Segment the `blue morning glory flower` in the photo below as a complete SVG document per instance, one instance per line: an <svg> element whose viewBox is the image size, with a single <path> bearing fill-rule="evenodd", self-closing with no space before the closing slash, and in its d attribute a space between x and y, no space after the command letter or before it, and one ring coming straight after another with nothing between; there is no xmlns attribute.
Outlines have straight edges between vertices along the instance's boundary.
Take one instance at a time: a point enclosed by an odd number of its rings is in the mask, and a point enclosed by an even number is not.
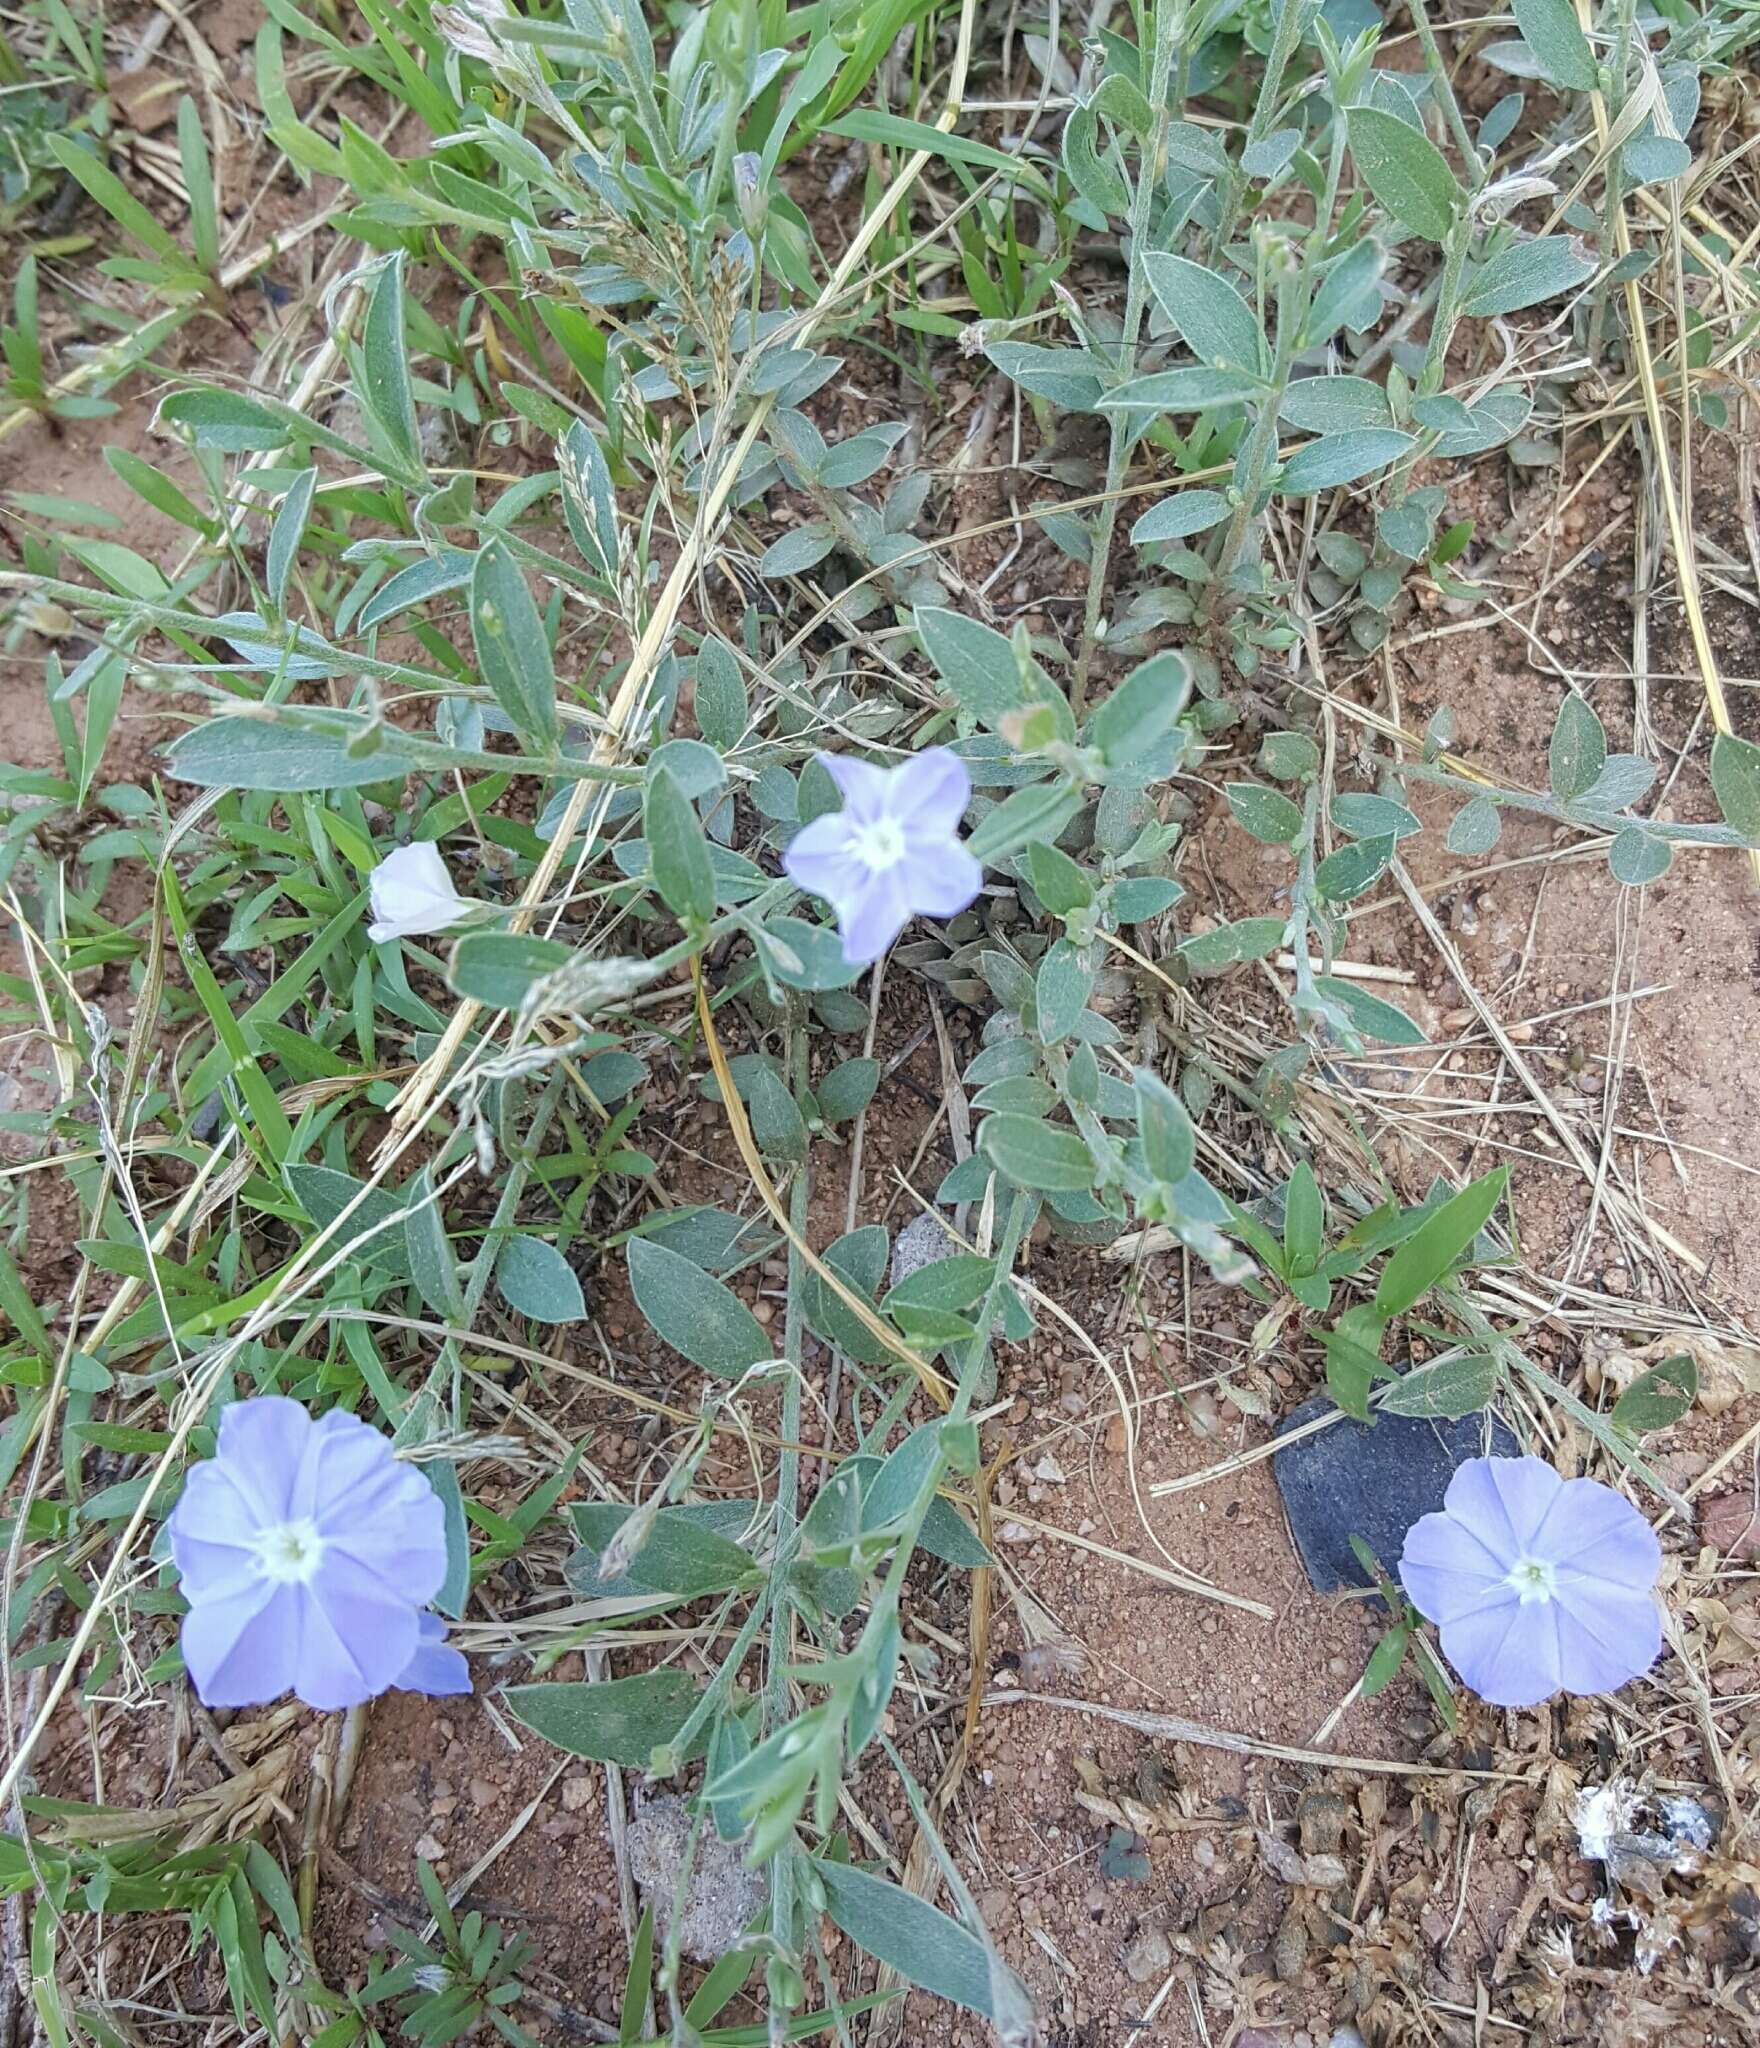
<svg viewBox="0 0 1760 2048"><path fill-rule="evenodd" d="M167 1526L188 1609L181 1632L185 1665L200 1697L209 1706L261 1705L290 1691L319 1711L350 1707L394 1687L438 1695L470 1690L465 1659L444 1644L444 1624L423 1610L445 1581L445 1510L421 1471L396 1457L389 1437L340 1409L314 1421L298 1402L278 1396L236 1402L222 1411L216 1456L193 1467Z"/></svg>
<svg viewBox="0 0 1760 2048"><path fill-rule="evenodd" d="M1423 1516L1408 1533L1399 1569L1405 1590L1420 1612L1439 1625L1442 1653L1468 1687L1493 1705L1532 1706L1561 1690L1576 1694L1608 1693L1647 1670L1661 1651L1661 1615L1653 1591L1662 1558L1658 1539L1640 1513L1611 1488L1589 1479L1564 1480L1538 1457L1472 1459L1457 1468L1440 1512Z"/></svg>
<svg viewBox="0 0 1760 2048"><path fill-rule="evenodd" d="M838 917L846 961L863 966L881 957L913 915L946 918L965 908L979 892L983 871L957 836L970 795L970 777L962 760L946 747L930 747L889 771L847 755L818 755L845 798L842 810L815 818L792 839L783 856L783 869L797 886L830 902Z"/></svg>

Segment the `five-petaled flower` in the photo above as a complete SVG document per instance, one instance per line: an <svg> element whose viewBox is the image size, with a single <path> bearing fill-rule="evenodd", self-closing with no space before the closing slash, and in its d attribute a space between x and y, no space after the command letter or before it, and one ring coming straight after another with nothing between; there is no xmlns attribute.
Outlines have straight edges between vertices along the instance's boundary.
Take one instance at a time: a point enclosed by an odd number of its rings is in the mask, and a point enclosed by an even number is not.
<svg viewBox="0 0 1760 2048"><path fill-rule="evenodd" d="M169 1522L170 1547L189 1607L181 1632L185 1665L200 1697L209 1706L261 1705L289 1691L320 1711L352 1706L394 1687L438 1696L470 1690L466 1660L444 1644L444 1623L423 1610L443 1584L447 1564L444 1508L420 1470L396 1458L390 1438L341 1409L315 1421L292 1399L267 1395L235 1403L222 1412L216 1456L193 1467Z"/></svg>
<svg viewBox="0 0 1760 2048"><path fill-rule="evenodd" d="M370 899L373 918L367 937L376 943L412 935L436 933L476 919L483 907L458 893L436 845L431 841L416 841L396 848L372 869L369 879Z"/></svg>
<svg viewBox="0 0 1760 2048"><path fill-rule="evenodd" d="M829 901L837 914L846 961L863 966L879 958L913 915L946 918L965 908L979 892L983 871L957 835L970 795L970 777L962 760L946 747L931 747L887 770L847 755L818 755L844 797L842 810L815 818L792 839L783 856L783 869L797 886Z"/></svg>
<svg viewBox="0 0 1760 2048"><path fill-rule="evenodd" d="M1660 1544L1642 1514L1609 1487L1586 1478L1563 1480L1547 1462L1533 1457L1468 1459L1455 1471L1440 1511L1422 1517L1407 1534L1399 1571L1405 1590L1420 1611L1439 1625L1442 1652L1467 1686L1497 1707L1529 1707L1562 1690L1577 1694L1608 1693L1650 1668L1661 1648L1661 1618L1653 1590L1661 1562Z"/></svg>

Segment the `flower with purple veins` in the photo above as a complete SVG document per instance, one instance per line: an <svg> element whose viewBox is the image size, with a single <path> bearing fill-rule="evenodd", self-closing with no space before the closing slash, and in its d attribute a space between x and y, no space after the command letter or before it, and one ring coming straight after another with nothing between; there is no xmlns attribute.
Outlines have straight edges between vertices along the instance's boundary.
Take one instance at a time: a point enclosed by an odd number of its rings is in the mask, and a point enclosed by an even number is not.
<svg viewBox="0 0 1760 2048"><path fill-rule="evenodd" d="M216 1456L193 1467L167 1528L189 1610L181 1627L184 1662L199 1695L208 1706L261 1705L290 1691L319 1711L350 1707L394 1687L438 1695L470 1690L465 1659L444 1645L444 1624L423 1610L445 1580L447 1562L444 1506L420 1470L396 1458L390 1438L341 1409L315 1421L292 1399L270 1396L235 1402L221 1414Z"/></svg>
<svg viewBox="0 0 1760 2048"><path fill-rule="evenodd" d="M1538 1457L1470 1459L1457 1467L1440 1512L1424 1515L1408 1532L1398 1571L1406 1592L1420 1611L1439 1625L1442 1652L1466 1685L1494 1706L1529 1707L1562 1690L1576 1694L1609 1693L1648 1669L1661 1650L1661 1617L1653 1591L1662 1558L1658 1539L1638 1510L1605 1484L1582 1478L1566 1481Z"/></svg>
<svg viewBox="0 0 1760 2048"><path fill-rule="evenodd" d="M913 915L947 918L966 908L983 882L980 865L956 835L972 788L966 766L949 748L932 746L890 770L846 755L818 755L844 797L842 810L815 818L792 839L783 855L783 868L795 885L830 902L837 914L846 962L863 966L879 958Z"/></svg>

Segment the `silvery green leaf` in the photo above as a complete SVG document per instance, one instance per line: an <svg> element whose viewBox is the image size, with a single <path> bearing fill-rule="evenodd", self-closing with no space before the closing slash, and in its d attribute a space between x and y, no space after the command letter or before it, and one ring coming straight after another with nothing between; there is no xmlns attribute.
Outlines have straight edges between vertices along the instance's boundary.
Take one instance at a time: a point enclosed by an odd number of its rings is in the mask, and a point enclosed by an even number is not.
<svg viewBox="0 0 1760 2048"><path fill-rule="evenodd" d="M1331 807L1332 819L1339 829L1354 838L1390 837L1396 840L1417 834L1422 829L1420 820L1405 806L1388 798L1365 793L1345 793L1334 797Z"/></svg>
<svg viewBox="0 0 1760 2048"><path fill-rule="evenodd" d="M1540 76L1564 90L1587 93L1596 90L1597 69L1593 53L1570 0L1511 0L1511 9L1525 41L1540 67Z"/></svg>
<svg viewBox="0 0 1760 2048"><path fill-rule="evenodd" d="M1088 736L1111 765L1137 757L1173 726L1189 699L1193 684L1190 664L1179 650L1167 649L1138 665L1112 692L1094 714Z"/></svg>
<svg viewBox="0 0 1760 2048"><path fill-rule="evenodd" d="M663 763L650 773L644 805L644 831L653 880L668 908L681 920L706 925L715 915L715 881L707 843L694 807Z"/></svg>
<svg viewBox="0 0 1760 2048"><path fill-rule="evenodd" d="M1302 139L1302 129L1293 127L1277 129L1249 144L1242 152L1241 167L1246 176L1255 180L1274 181L1289 163Z"/></svg>
<svg viewBox="0 0 1760 2048"><path fill-rule="evenodd" d="M722 1378L736 1379L750 1366L772 1358L771 1340L751 1312L732 1291L681 1254L649 1239L631 1239L625 1249L631 1292L645 1319L666 1344L702 1369Z"/></svg>
<svg viewBox="0 0 1760 2048"><path fill-rule="evenodd" d="M573 951L561 942L526 933L482 932L465 934L454 947L447 980L459 995L493 1008L515 1010L523 1005L537 983L569 963Z"/></svg>
<svg viewBox="0 0 1760 2048"><path fill-rule="evenodd" d="M894 422L865 429L830 448L819 470L819 481L829 488L849 489L867 480L884 464L907 430L904 422Z"/></svg>
<svg viewBox="0 0 1760 2048"><path fill-rule="evenodd" d="M861 1951L887 1964L908 1982L951 2002L992 2018L1032 2013L1031 1998L996 1950L917 1894L849 1865L816 1858L812 1868L824 1892L826 1914Z"/></svg>
<svg viewBox="0 0 1760 2048"><path fill-rule="evenodd" d="M1527 423L1533 408L1531 399L1526 392L1506 386L1491 393L1468 409L1473 423L1468 427L1443 433L1438 436L1432 452L1438 456L1454 458L1480 453L1501 445L1519 434Z"/></svg>
<svg viewBox="0 0 1760 2048"><path fill-rule="evenodd" d="M739 1540L752 1525L755 1504L751 1499L683 1504L657 1510L632 1548L628 1524L639 1511L615 1501L571 1503L566 1514L582 1547L567 1559L563 1573L572 1589L585 1598L627 1598L649 1592L689 1601L748 1583L760 1569ZM621 1534L625 1540L609 1561L622 1568L607 1577L602 1567Z"/></svg>
<svg viewBox="0 0 1760 2048"><path fill-rule="evenodd" d="M1517 91L1512 91L1501 97L1480 122L1476 138L1481 151L1494 154L1509 137L1519 119L1525 103L1524 95Z"/></svg>
<svg viewBox="0 0 1760 2048"><path fill-rule="evenodd" d="M1616 834L1609 849L1609 866L1615 880L1626 886L1642 886L1660 877L1668 868L1672 859L1672 848L1668 841L1635 825L1628 825Z"/></svg>
<svg viewBox="0 0 1760 2048"><path fill-rule="evenodd" d="M1304 817L1300 808L1281 792L1263 785L1246 783L1226 785L1224 792L1233 816L1254 838L1270 845L1289 845L1302 833Z"/></svg>
<svg viewBox="0 0 1760 2048"><path fill-rule="evenodd" d="M419 478L424 472L409 369L409 352L405 331L403 253L398 250L380 268L368 295L360 355L362 380L356 395L405 471Z"/></svg>
<svg viewBox="0 0 1760 2048"><path fill-rule="evenodd" d="M1354 1029L1365 1039L1396 1046L1415 1046L1429 1043L1424 1033L1402 1009L1369 993L1358 984L1339 977L1316 976L1315 985L1320 994L1343 1011Z"/></svg>
<svg viewBox="0 0 1760 2048"><path fill-rule="evenodd" d="M414 1282L428 1308L450 1326L463 1322L466 1310L464 1293L439 1203L435 1200L432 1166L424 1166L409 1182L404 1226L409 1268Z"/></svg>
<svg viewBox="0 0 1760 2048"><path fill-rule="evenodd" d="M576 420L556 445L563 511L575 546L589 566L614 583L618 576L619 546L615 497L609 470L596 438L583 421Z"/></svg>
<svg viewBox="0 0 1760 2048"><path fill-rule="evenodd" d="M1152 1070L1141 1066L1133 1071L1133 1086L1135 1113L1146 1169L1156 1181L1167 1187L1177 1187L1192 1170L1195 1156L1195 1135L1190 1117L1176 1094Z"/></svg>
<svg viewBox="0 0 1760 2048"><path fill-rule="evenodd" d="M1019 1113L998 1113L987 1116L979 1131L979 1151L1016 1186L1038 1192L1088 1190L1096 1178L1096 1164L1085 1142L1074 1130Z"/></svg>
<svg viewBox="0 0 1760 2048"><path fill-rule="evenodd" d="M1760 747L1729 734L1719 733L1713 740L1710 763L1710 775L1713 791L1724 819L1751 844L1760 844Z"/></svg>
<svg viewBox="0 0 1760 2048"><path fill-rule="evenodd" d="M1316 293L1304 329L1305 344L1311 348L1329 342L1341 326L1357 332L1373 325L1381 307L1380 282L1383 254L1374 239L1365 237L1330 264Z"/></svg>
<svg viewBox="0 0 1760 2048"><path fill-rule="evenodd" d="M1517 311L1575 290L1594 276L1597 264L1576 236L1554 235L1516 243L1470 272L1463 291L1462 313L1475 317L1491 317Z"/></svg>
<svg viewBox="0 0 1760 2048"><path fill-rule="evenodd" d="M1230 367L1258 375L1263 369L1264 344L1257 319L1248 303L1228 279L1199 263L1165 252L1151 251L1143 259L1151 287L1165 315L1195 355L1213 368Z"/></svg>
<svg viewBox="0 0 1760 2048"><path fill-rule="evenodd" d="M565 1752L598 1763L616 1763L632 1769L646 1769L656 1748L666 1748L688 1722L699 1698L695 1680L675 1668L665 1666L653 1671L608 1681L536 1683L505 1688L500 1696L518 1721Z"/></svg>
<svg viewBox="0 0 1760 2048"><path fill-rule="evenodd" d="M348 740L244 716L214 718L180 736L169 749L168 773L202 787L285 793L356 788L377 782L401 781L414 771L414 761L397 751L396 728L380 728L365 751L355 752Z"/></svg>
<svg viewBox="0 0 1760 2048"><path fill-rule="evenodd" d="M1464 1352L1445 1356L1401 1375L1376 1404L1381 1413L1410 1417L1453 1420L1482 1411L1495 1396L1502 1374L1494 1357L1484 1352Z"/></svg>
<svg viewBox="0 0 1760 2048"><path fill-rule="evenodd" d="M1262 772L1278 780L1303 782L1318 771L1321 759L1319 748L1308 735L1286 731L1273 731L1265 735L1258 757L1258 765Z"/></svg>
<svg viewBox="0 0 1760 2048"><path fill-rule="evenodd" d="M1314 880L1316 889L1327 902L1341 903L1353 900L1367 890L1388 869L1397 843L1391 836L1362 838L1337 848L1317 865Z"/></svg>
<svg viewBox="0 0 1760 2048"><path fill-rule="evenodd" d="M1691 1353L1684 1351L1644 1371L1621 1393L1610 1414L1614 1426L1633 1437L1675 1426L1692 1408L1700 1390L1698 1366Z"/></svg>
<svg viewBox="0 0 1760 2048"><path fill-rule="evenodd" d="M1194 365L1163 371L1127 381L1104 394L1099 403L1101 412L1193 412L1250 398L1264 388L1260 379L1245 371Z"/></svg>
<svg viewBox="0 0 1760 2048"><path fill-rule="evenodd" d="M1291 384L1279 407L1279 419L1304 433L1325 434L1355 429L1390 428L1394 416L1384 388L1368 379L1347 374L1307 376Z"/></svg>
<svg viewBox="0 0 1760 2048"><path fill-rule="evenodd" d="M664 766L687 798L694 802L718 792L727 786L727 774L720 754L703 740L681 737L662 742L649 758L649 773Z"/></svg>
<svg viewBox="0 0 1760 2048"><path fill-rule="evenodd" d="M1447 851L1458 855L1473 856L1490 851L1500 838L1502 822L1499 807L1486 798L1475 798L1456 814L1450 824L1446 839Z"/></svg>
<svg viewBox="0 0 1760 2048"><path fill-rule="evenodd" d="M1388 467L1416 444L1413 436L1393 429L1363 429L1327 435L1297 450L1285 466L1277 489L1282 496L1302 496L1356 481L1372 472Z"/></svg>
<svg viewBox="0 0 1760 2048"><path fill-rule="evenodd" d="M751 927L768 967L784 985L810 991L827 991L845 988L863 970L847 960L837 931L793 916L768 918L764 925Z"/></svg>
<svg viewBox="0 0 1760 2048"><path fill-rule="evenodd" d="M1640 756L1624 753L1608 754L1599 776L1584 798L1585 802L1617 810L1625 809L1641 800L1654 783L1657 773L1656 765Z"/></svg>
<svg viewBox="0 0 1760 2048"><path fill-rule="evenodd" d="M758 574L767 579L778 579L807 572L825 558L836 545L836 535L828 523L815 520L782 535L766 549L757 566Z"/></svg>
<svg viewBox="0 0 1760 2048"><path fill-rule="evenodd" d="M405 1212L404 1197L382 1188L373 1188L347 1172L312 1163L294 1162L281 1169L288 1188L315 1226L321 1229L338 1224L326 1247L331 1254L362 1241L349 1257L401 1278L409 1273L408 1249L402 1226Z"/></svg>
<svg viewBox="0 0 1760 2048"><path fill-rule="evenodd" d="M1257 917L1226 924L1183 941L1177 949L1179 957L1191 972L1212 972L1268 956L1282 942L1288 920L1278 917Z"/></svg>
<svg viewBox="0 0 1760 2048"><path fill-rule="evenodd" d="M473 566L470 588L471 629L480 673L517 732L530 743L546 747L554 745L559 731L556 703L556 683L548 637L524 574L504 542L497 539L482 547Z"/></svg>
<svg viewBox="0 0 1760 2048"><path fill-rule="evenodd" d="M1625 166L1633 182L1639 184L1658 183L1681 177L1691 168L1693 157L1691 148L1680 139L1652 134L1635 138L1626 147Z"/></svg>
<svg viewBox="0 0 1760 2048"><path fill-rule="evenodd" d="M1103 389L1102 374L1087 350L1052 348L1026 342L999 341L985 345L985 353L994 365L1022 389L1071 412L1089 412L1095 410Z"/></svg>
<svg viewBox="0 0 1760 2048"><path fill-rule="evenodd" d="M815 1092L821 1115L829 1122L845 1122L853 1119L866 1108L876 1092L881 1076L880 1063L872 1058L858 1057L843 1062L824 1076Z"/></svg>
<svg viewBox="0 0 1760 2048"><path fill-rule="evenodd" d="M586 1308L579 1281L564 1257L545 1239L522 1233L508 1237L496 1257L495 1274L497 1287L512 1307L528 1319L549 1324L562 1324L585 1320Z"/></svg>
<svg viewBox="0 0 1760 2048"><path fill-rule="evenodd" d="M992 866L1038 839L1055 840L1081 807L1083 794L1080 785L1064 781L1050 781L1019 789L987 813L967 839L967 848L974 858Z"/></svg>
<svg viewBox="0 0 1760 2048"><path fill-rule="evenodd" d="M748 696L738 662L726 643L714 635L707 636L698 650L694 705L699 730L710 744L725 753L736 747L744 736L749 718Z"/></svg>
<svg viewBox="0 0 1760 2048"><path fill-rule="evenodd" d="M1133 525L1130 536L1133 545L1144 546L1154 543L1186 538L1214 527L1231 512L1229 501L1221 492L1212 489L1187 487L1164 499L1144 513Z"/></svg>
<svg viewBox="0 0 1760 2048"><path fill-rule="evenodd" d="M277 611L284 609L286 588L310 514L317 482L316 468L309 466L297 473L278 507L271 530L266 555L266 586L271 602Z"/></svg>
<svg viewBox="0 0 1760 2048"><path fill-rule="evenodd" d="M753 1135L759 1147L768 1157L793 1162L805 1157L808 1135L802 1114L786 1084L768 1061L761 1061L751 1070L747 1092Z"/></svg>
<svg viewBox="0 0 1760 2048"><path fill-rule="evenodd" d="M1433 243L1446 241L1465 197L1442 152L1419 130L1376 106L1351 107L1347 116L1351 154L1358 170L1376 199L1404 226Z"/></svg>
<svg viewBox="0 0 1760 2048"><path fill-rule="evenodd" d="M1376 532L1383 545L1392 553L1407 562L1416 562L1429 548L1434 534L1435 513L1413 494L1400 503L1381 506L1376 515ZM1364 600L1384 610L1394 591L1379 591L1371 588L1370 579L1376 572L1370 571L1362 578ZM1397 590L1397 574L1393 586Z"/></svg>
<svg viewBox="0 0 1760 2048"><path fill-rule="evenodd" d="M1078 192L1104 217L1121 217L1129 211L1131 192L1111 147L1102 151L1098 142L1098 119L1093 105L1076 104L1067 117L1062 144L1062 158L1065 171Z"/></svg>
<svg viewBox="0 0 1760 2048"><path fill-rule="evenodd" d="M474 565L474 554L462 550L446 549L433 556L420 559L390 577L361 610L357 624L365 631L430 598L456 589L468 584Z"/></svg>
<svg viewBox="0 0 1760 2048"><path fill-rule="evenodd" d="M1096 974L1085 958L1084 950L1065 938L1058 938L1046 952L1035 979L1036 1006L1041 1038L1046 1045L1055 1045L1071 1033L1092 992Z"/></svg>
<svg viewBox="0 0 1760 2048"><path fill-rule="evenodd" d="M1567 803L1586 794L1597 782L1607 758L1605 733L1600 720L1584 698L1573 691L1564 696L1549 744L1550 785L1554 796Z"/></svg>
<svg viewBox="0 0 1760 2048"><path fill-rule="evenodd" d="M1013 643L998 631L960 613L937 607L918 607L914 614L915 627L937 671L955 699L981 723L995 730L1009 713L1027 707L1029 699Z"/></svg>

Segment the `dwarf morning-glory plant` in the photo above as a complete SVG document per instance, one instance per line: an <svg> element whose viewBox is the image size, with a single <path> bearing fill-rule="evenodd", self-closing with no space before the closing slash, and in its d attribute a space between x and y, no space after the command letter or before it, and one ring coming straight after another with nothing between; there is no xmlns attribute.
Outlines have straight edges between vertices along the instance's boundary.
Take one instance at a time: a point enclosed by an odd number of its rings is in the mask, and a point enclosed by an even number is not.
<svg viewBox="0 0 1760 2048"><path fill-rule="evenodd" d="M814 819L792 839L782 859L786 874L800 887L829 901L837 914L846 960L856 966L877 960L914 915L948 918L966 907L979 892L983 871L958 837L958 828L970 798L971 784L965 764L947 747L932 747L888 770L849 756L822 754L818 757L844 796L843 809Z"/></svg>
<svg viewBox="0 0 1760 2048"><path fill-rule="evenodd" d="M396 1457L389 1437L341 1409L314 1421L297 1401L270 1395L236 1402L221 1415L216 1456L194 1467L169 1521L170 1546L189 1608L181 1633L185 1665L201 1699L210 1707L264 1704L290 1691L319 1711L350 1707L394 1687L437 1695L470 1690L465 1659L444 1644L444 1624L423 1610L443 1584L447 1565L444 1506L421 1471Z"/></svg>
<svg viewBox="0 0 1760 2048"><path fill-rule="evenodd" d="M1421 1612L1439 1625L1442 1652L1466 1685L1494 1706L1526 1708L1563 1691L1576 1694L1609 1693L1648 1669L1661 1650L1661 1615L1653 1590L1661 1562L1660 1544L1642 1515L1610 1487L1585 1478L1565 1480L1538 1457L1472 1459L1457 1468L1440 1511L1420 1518L1407 1535L1399 1570L1404 1589Z"/></svg>

